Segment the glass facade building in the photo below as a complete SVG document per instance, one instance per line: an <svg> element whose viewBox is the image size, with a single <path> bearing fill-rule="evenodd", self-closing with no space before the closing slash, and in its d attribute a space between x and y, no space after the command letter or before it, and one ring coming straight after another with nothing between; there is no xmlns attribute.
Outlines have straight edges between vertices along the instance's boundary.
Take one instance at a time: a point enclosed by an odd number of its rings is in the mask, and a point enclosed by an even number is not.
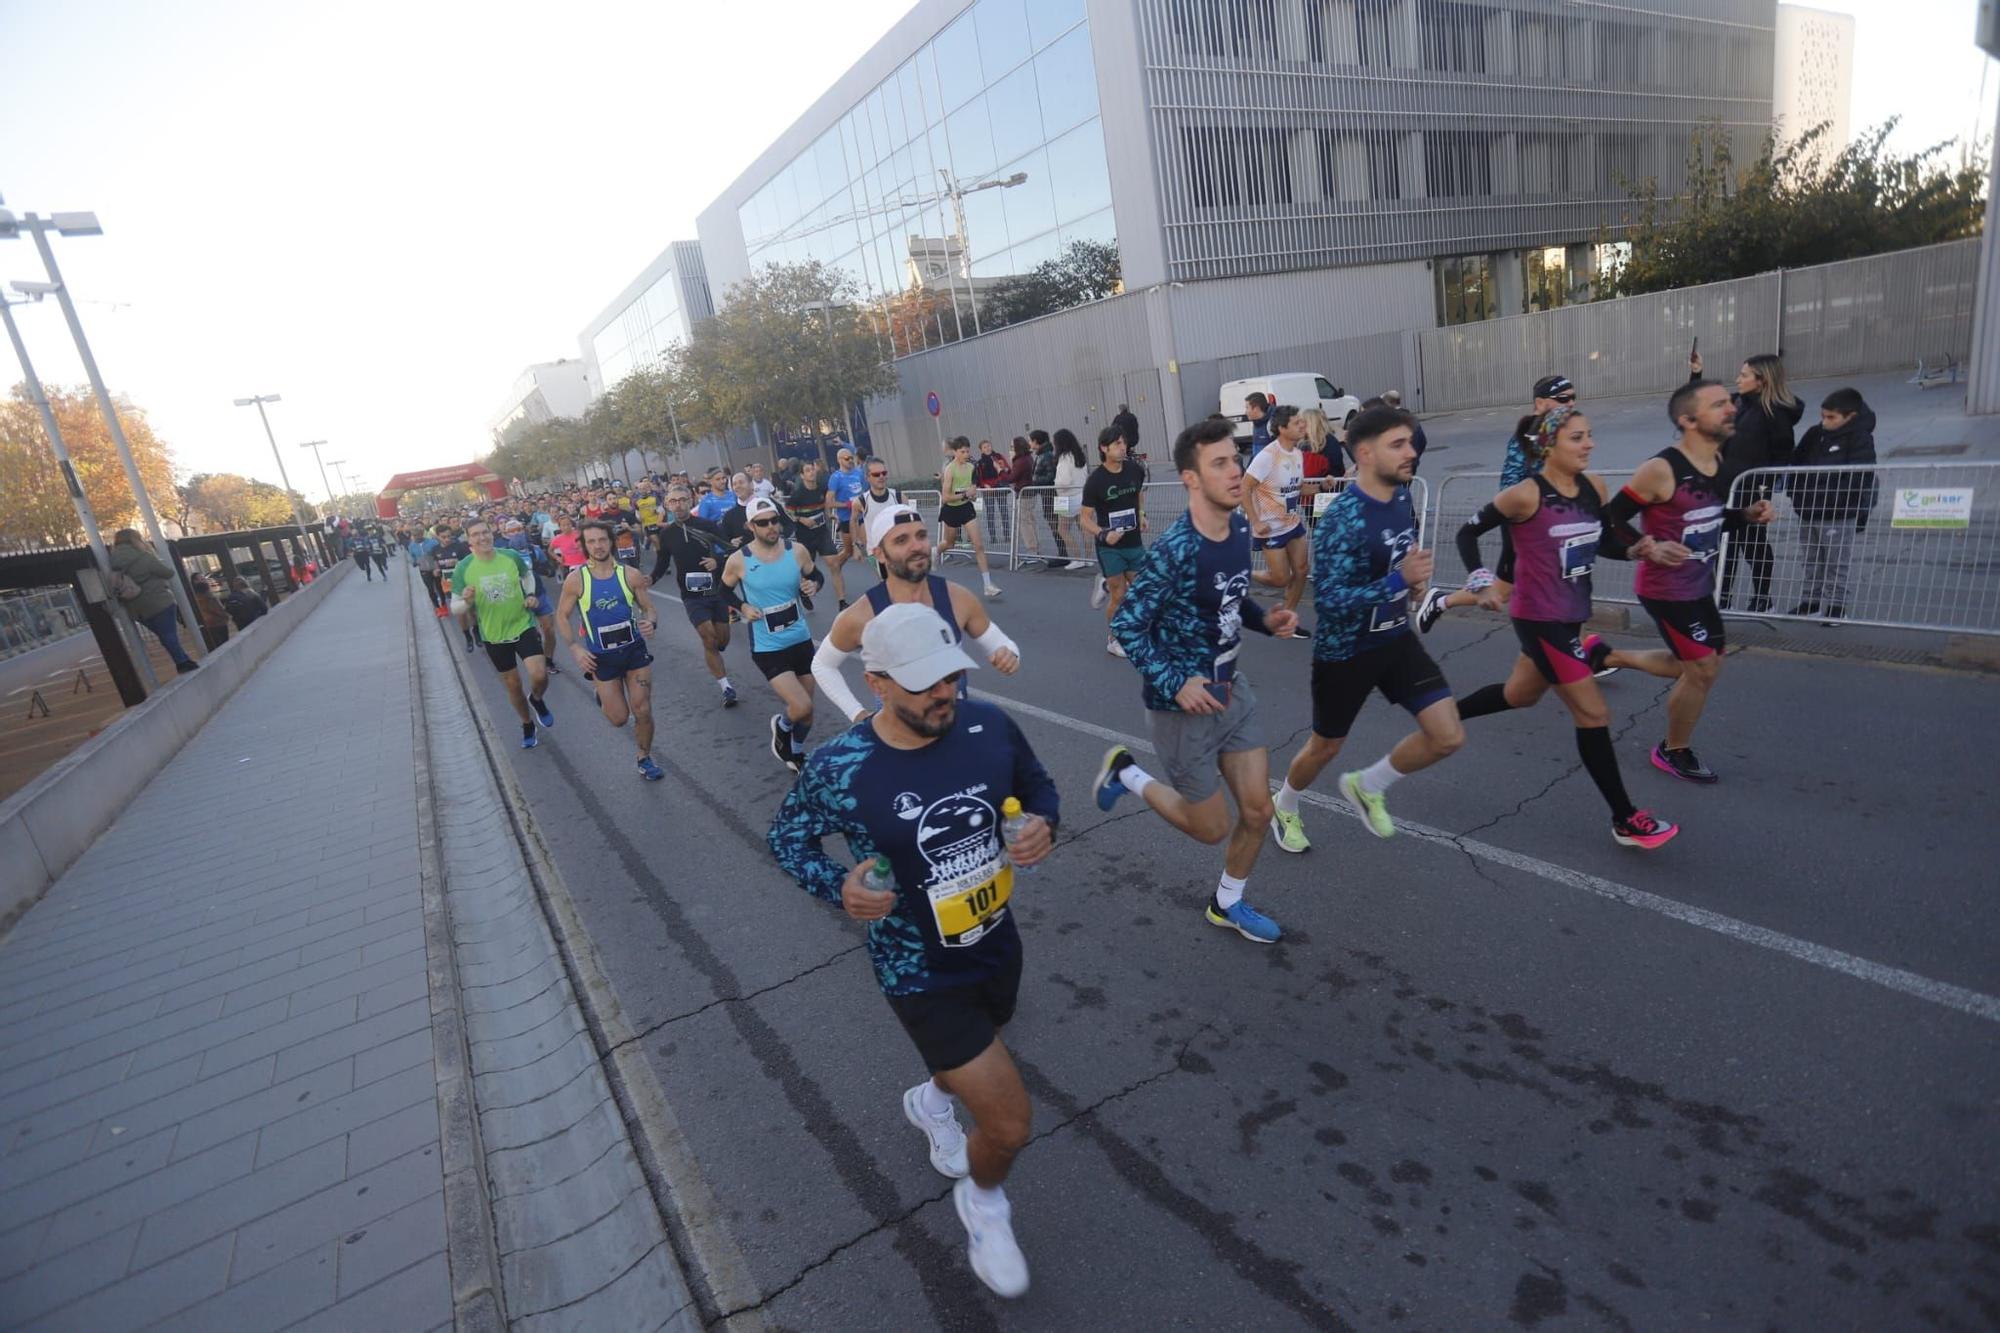
<svg viewBox="0 0 2000 1333"><path fill-rule="evenodd" d="M1084 0L976 0L909 55L742 201L736 212L750 266L820 260L846 274L865 299L878 304L919 289L938 298L928 319L914 322L915 349L973 330L975 306L996 281L1055 258L1074 240L1117 242L1091 38Z"/></svg>
<svg viewBox="0 0 2000 1333"><path fill-rule="evenodd" d="M650 365L673 344L688 338L694 322L714 314L699 244L675 241L579 338L590 368L594 393L606 391L635 370Z"/></svg>

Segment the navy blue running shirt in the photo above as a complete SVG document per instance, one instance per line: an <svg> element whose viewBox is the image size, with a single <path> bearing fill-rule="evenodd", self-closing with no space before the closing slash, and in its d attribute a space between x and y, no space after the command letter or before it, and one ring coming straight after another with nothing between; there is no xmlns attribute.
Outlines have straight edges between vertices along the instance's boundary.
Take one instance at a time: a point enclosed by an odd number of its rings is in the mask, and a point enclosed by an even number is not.
<svg viewBox="0 0 2000 1333"><path fill-rule="evenodd" d="M1247 519L1239 512L1230 513L1229 535L1221 541L1212 541L1197 533L1195 599L1203 631L1213 649L1209 679L1223 687L1233 680L1240 650L1244 600L1249 592L1251 556L1250 529Z"/></svg>

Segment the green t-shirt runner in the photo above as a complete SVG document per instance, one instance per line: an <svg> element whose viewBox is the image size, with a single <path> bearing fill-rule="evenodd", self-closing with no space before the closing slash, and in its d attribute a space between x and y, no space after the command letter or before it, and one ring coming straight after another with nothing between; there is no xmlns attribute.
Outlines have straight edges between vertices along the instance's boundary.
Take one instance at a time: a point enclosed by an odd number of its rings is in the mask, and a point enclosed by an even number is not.
<svg viewBox="0 0 2000 1333"><path fill-rule="evenodd" d="M512 643L534 626L535 618L526 605L527 594L535 587L533 570L525 554L508 548L496 548L491 556L468 555L458 563L452 577L452 589L473 603L481 641L490 644Z"/></svg>

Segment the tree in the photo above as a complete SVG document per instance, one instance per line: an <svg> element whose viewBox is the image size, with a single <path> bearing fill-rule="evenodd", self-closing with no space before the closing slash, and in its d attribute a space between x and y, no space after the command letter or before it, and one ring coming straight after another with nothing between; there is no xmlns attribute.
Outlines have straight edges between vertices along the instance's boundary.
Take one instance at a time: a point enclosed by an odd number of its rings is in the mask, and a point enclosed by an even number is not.
<svg viewBox="0 0 2000 1333"><path fill-rule="evenodd" d="M37 411L22 385L17 385L8 399L0 402L0 495L7 497L0 509L0 542L11 544L78 546L86 540ZM46 392L78 478L108 542L117 528L141 526L136 505L109 431L89 389L48 386ZM174 492L172 453L154 434L143 410L124 403L115 405L144 486L157 503L168 501Z"/></svg>
<svg viewBox="0 0 2000 1333"><path fill-rule="evenodd" d="M294 499L299 499L298 509L310 522L316 515L316 508L276 485L230 473L193 474L181 489L185 492L187 508L193 523L208 532L224 532L258 528L290 526L295 522Z"/></svg>
<svg viewBox="0 0 2000 1333"><path fill-rule="evenodd" d="M1066 309L1118 293L1122 288L1120 255L1116 244L1080 238L1070 243L1057 258L1041 263L1028 273L1011 276L996 284L979 309L982 328L998 327Z"/></svg>
<svg viewBox="0 0 2000 1333"><path fill-rule="evenodd" d="M1983 226L1985 179L1984 169L1945 162L1952 140L1900 157L1885 152L1885 142L1898 121L1893 118L1861 135L1835 155L1821 146L1828 127L1821 123L1793 142L1781 144L1775 132L1767 134L1757 160L1739 172L1735 169L1728 132L1717 123L1697 128L1690 146L1686 194L1662 199L1656 181L1625 184L1636 209L1629 260L1600 287L1600 296L1623 296L1713 282L1784 268L1821 264L1978 235Z"/></svg>

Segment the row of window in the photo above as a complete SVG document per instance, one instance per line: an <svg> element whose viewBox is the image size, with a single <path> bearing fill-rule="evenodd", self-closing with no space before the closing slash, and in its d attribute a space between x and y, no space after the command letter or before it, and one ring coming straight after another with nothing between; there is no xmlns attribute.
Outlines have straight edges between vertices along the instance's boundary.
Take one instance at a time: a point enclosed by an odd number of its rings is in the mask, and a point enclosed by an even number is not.
<svg viewBox="0 0 2000 1333"><path fill-rule="evenodd" d="M675 274L671 269L645 290L592 339L592 350L597 360L601 383L607 388L618 383L634 370L648 366L673 343L687 338L690 324L681 308Z"/></svg>

